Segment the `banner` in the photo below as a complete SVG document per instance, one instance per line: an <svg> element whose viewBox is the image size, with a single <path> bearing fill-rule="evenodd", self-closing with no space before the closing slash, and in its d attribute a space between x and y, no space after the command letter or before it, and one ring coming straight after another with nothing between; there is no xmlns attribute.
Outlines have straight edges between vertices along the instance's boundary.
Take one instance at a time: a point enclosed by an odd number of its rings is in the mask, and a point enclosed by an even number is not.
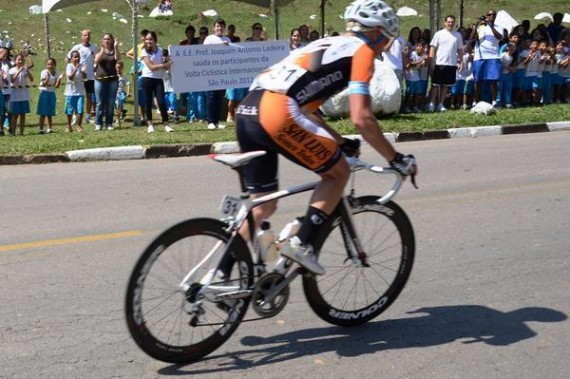
<svg viewBox="0 0 570 379"><path fill-rule="evenodd" d="M289 55L289 47L287 39L277 41L248 42L233 44L169 46L169 51L172 62L171 70L173 89L177 93L214 90L232 88L248 88L256 76L270 66L278 62Z"/></svg>

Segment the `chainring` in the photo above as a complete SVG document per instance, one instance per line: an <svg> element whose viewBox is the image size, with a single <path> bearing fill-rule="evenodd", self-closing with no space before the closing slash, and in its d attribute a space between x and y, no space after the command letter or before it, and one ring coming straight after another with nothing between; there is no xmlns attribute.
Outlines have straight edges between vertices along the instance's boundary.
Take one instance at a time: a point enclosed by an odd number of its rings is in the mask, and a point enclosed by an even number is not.
<svg viewBox="0 0 570 379"><path fill-rule="evenodd" d="M287 303L289 296L289 284L285 285L277 295L270 301L265 301L268 297L272 296L279 286L286 279L283 275L276 273L267 273L260 278L255 284L254 290L252 294L252 307L257 314L262 317L273 317L282 311Z"/></svg>

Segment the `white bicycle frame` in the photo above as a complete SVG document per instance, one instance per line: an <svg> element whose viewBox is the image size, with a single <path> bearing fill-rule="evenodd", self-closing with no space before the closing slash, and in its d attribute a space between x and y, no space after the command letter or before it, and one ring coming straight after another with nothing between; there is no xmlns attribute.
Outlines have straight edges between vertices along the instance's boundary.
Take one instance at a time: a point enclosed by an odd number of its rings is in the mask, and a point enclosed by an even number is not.
<svg viewBox="0 0 570 379"><path fill-rule="evenodd" d="M291 186L285 189L274 192L255 199L250 199L249 193L243 193L239 198L226 195L222 200L221 208L224 216L223 221L229 222L228 229L232 234L228 243L218 242L206 255L199 264L194 267L184 278L180 284L181 291L187 291L191 283L195 282L194 276L197 271L217 253L223 245L229 246L232 239L236 237L241 227L248 217L253 208L267 202L312 190L318 185L319 181ZM365 170L378 174L392 174L396 177L389 191L377 201L380 205L389 201L397 194L401 187L403 179L400 173L392 168L378 166L366 162L354 157L345 157L351 169L352 184L350 186L350 195L354 194L354 173ZM201 291L209 300L218 301L214 298L223 293L235 292L240 290L240 286L211 286L212 281L216 275L211 275L204 283ZM276 272L284 274L288 267L285 259L281 258L276 265ZM219 256L216 264L212 270L217 270L227 250L223 249L224 253ZM353 242L358 252L361 252L360 241L356 237ZM222 154L212 158L222 163L227 164L222 158L228 155ZM348 210L347 196L343 196L345 206ZM234 158L252 153L246 153L232 156ZM347 215L352 225L351 215L348 211ZM352 256L353 261L357 263L358 257ZM354 235L358 231L353 229ZM255 239L252 245L256 245ZM252 237L255 238L255 232Z"/></svg>

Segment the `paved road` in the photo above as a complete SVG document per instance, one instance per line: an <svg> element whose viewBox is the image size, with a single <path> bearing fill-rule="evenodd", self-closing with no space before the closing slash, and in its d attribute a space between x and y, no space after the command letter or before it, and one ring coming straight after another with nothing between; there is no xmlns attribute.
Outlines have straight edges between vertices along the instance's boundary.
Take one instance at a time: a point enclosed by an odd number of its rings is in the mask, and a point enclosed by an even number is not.
<svg viewBox="0 0 570 379"><path fill-rule="evenodd" d="M123 315L123 299L126 280L139 253L163 228L189 216L214 215L221 195L236 186L233 173L203 157L138 161L12 166L0 168L0 299L0 378L146 378L200 375L205 378L355 378L535 378L563 378L569 373L568 347L570 343L570 233L570 132L407 143L398 145L403 152L413 152L420 160L419 191L406 185L398 198L415 225L418 249L411 281L396 303L384 315L360 328L344 329L328 325L316 317L305 303L299 283L294 283L289 305L275 318L241 325L229 342L201 363L183 366L168 365L146 357L127 336ZM293 218L306 200L284 202L274 223L280 225ZM284 163L281 175L303 181L313 176ZM377 192L381 182L373 178L361 182L365 192ZM365 158L374 156L365 148Z"/></svg>

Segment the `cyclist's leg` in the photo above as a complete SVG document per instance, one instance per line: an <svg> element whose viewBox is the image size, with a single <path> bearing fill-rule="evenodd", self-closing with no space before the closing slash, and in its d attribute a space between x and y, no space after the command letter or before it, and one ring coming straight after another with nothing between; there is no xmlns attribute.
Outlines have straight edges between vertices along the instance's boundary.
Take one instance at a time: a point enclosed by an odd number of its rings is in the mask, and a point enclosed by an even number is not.
<svg viewBox="0 0 570 379"><path fill-rule="evenodd" d="M318 234L319 229L338 204L349 176L349 168L340 151L336 136L329 131L322 119L315 118L305 110L301 110L294 100L284 95L261 91L252 91L242 103L237 116L238 139L243 150L250 151L254 148L277 152L294 162L316 173L322 178L314 192L304 221L297 236L283 249L283 255L296 261L314 274L321 274L325 271L316 261L316 257L312 252L312 237ZM257 166L254 159L247 168L248 174L254 177L264 171L264 165ZM256 143L249 143L254 139ZM259 161L265 157L258 157Z"/></svg>

